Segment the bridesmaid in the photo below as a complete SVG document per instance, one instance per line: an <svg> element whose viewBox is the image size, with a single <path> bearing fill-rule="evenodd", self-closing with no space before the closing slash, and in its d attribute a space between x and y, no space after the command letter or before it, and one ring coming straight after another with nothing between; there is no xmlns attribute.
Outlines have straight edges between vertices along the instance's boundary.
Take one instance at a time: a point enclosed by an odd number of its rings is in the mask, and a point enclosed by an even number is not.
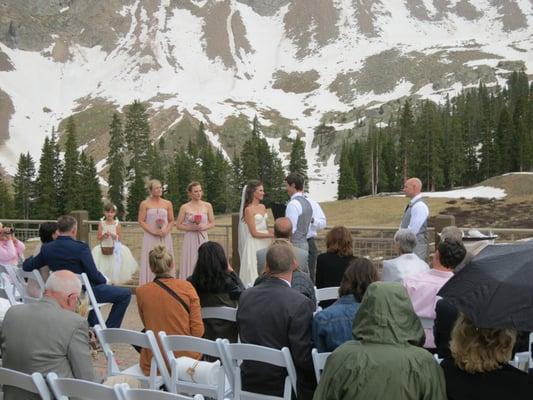
<svg viewBox="0 0 533 400"><path fill-rule="evenodd" d="M163 189L160 181L154 179L149 181L147 186L150 196L140 204L138 216L138 221L144 232L141 254L139 285L143 285L154 280L155 275L150 270L148 257L150 252L154 246L161 244L166 247L169 254L173 257L173 246L171 232L174 220L173 208L171 202L162 198Z"/></svg>
<svg viewBox="0 0 533 400"><path fill-rule="evenodd" d="M203 193L201 183L194 181L187 186L187 190L190 201L182 205L180 208L176 223L177 228L185 232L183 242L183 246L181 254L181 262L179 270L179 278L186 279L192 275L198 256L198 249L203 243L208 241L207 230L215 226L213 209L210 203L201 200Z"/></svg>

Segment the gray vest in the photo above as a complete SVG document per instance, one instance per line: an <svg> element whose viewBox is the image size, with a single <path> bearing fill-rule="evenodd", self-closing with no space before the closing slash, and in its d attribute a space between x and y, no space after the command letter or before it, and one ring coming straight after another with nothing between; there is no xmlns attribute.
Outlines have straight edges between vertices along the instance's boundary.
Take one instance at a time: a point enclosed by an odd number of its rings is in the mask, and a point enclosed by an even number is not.
<svg viewBox="0 0 533 400"><path fill-rule="evenodd" d="M303 249L308 251L307 236L311 222L313 213L312 207L308 200L302 196L298 196L293 199L299 202L302 208L302 212L299 216L297 221L296 230L292 236L292 242L295 246Z"/></svg>
<svg viewBox="0 0 533 400"><path fill-rule="evenodd" d="M416 236L417 245L416 246L414 252L420 258L425 261L427 257L427 245L428 241L427 234L427 218L420 228ZM409 225L411 217L411 212L412 208L415 204L419 202L423 202L422 198L420 198L413 203L409 203L405 210L401 223L400 228L407 229Z"/></svg>

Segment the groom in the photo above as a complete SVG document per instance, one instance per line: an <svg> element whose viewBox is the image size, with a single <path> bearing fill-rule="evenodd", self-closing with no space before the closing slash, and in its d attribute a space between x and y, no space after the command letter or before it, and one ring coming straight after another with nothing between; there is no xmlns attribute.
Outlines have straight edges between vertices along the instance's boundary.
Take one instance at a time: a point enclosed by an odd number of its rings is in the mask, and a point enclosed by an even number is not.
<svg viewBox="0 0 533 400"><path fill-rule="evenodd" d="M304 178L300 174L292 172L285 179L286 191L290 198L290 200L286 207L285 216L291 220L292 226L292 238L291 240L294 246L302 249L308 252L309 248L307 238L313 215L313 211L311 203L306 199L303 192L304 184Z"/></svg>

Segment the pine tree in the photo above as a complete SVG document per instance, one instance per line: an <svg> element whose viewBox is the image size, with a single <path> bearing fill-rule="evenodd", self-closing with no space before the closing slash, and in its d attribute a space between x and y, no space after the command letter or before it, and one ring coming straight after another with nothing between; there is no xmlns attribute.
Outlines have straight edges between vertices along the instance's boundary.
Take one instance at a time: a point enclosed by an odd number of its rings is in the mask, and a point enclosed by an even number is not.
<svg viewBox="0 0 533 400"><path fill-rule="evenodd" d="M80 180L83 184L80 189L80 194L81 206L83 209L88 211L89 218L93 220L100 218L102 215L103 210L102 199L102 195L99 182L99 178L96 169L93 158L82 152L80 155L80 163L79 168Z"/></svg>
<svg viewBox="0 0 533 400"><path fill-rule="evenodd" d="M341 152L339 163L339 168L338 191L337 196L339 200L346 199L354 198L357 193L357 182L354 173L354 168L351 162L350 152L352 147L345 142L342 147Z"/></svg>
<svg viewBox="0 0 533 400"><path fill-rule="evenodd" d="M52 146L48 137L46 137L42 148L39 168L37 178L35 184L35 193L36 199L34 216L39 219L54 219L58 217L57 204L57 194L55 185L56 185L54 173L55 171L54 156L54 149Z"/></svg>
<svg viewBox="0 0 533 400"><path fill-rule="evenodd" d="M117 214L120 219L124 218L125 211L124 200L125 170L125 166L124 155L125 151L124 136L122 127L122 123L118 115L114 112L109 129L110 136L108 156L107 157L107 164L109 167L108 182L109 186L107 194L108 198L117 208Z"/></svg>
<svg viewBox="0 0 533 400"><path fill-rule="evenodd" d="M58 143L57 136L53 128L50 140L50 146L52 150L53 154L54 176L54 186L56 193L56 207L57 214L54 218L58 215L64 214L64 197L62 192L63 188L62 184L63 182L63 162L60 155L61 151L60 147Z"/></svg>
<svg viewBox="0 0 533 400"><path fill-rule="evenodd" d="M133 170L133 181L129 188L129 194L127 204L127 219L130 221L136 221L138 217L138 212L140 204L147 196L147 191L145 187L145 183L143 175L140 171Z"/></svg>
<svg viewBox="0 0 533 400"><path fill-rule="evenodd" d="M305 154L305 143L297 136L292 145L292 149L290 154L289 173L295 172L299 174L304 177L307 182L308 176L307 177L308 168L307 162Z"/></svg>
<svg viewBox="0 0 533 400"><path fill-rule="evenodd" d="M20 155L17 167L17 172L14 178L13 187L14 185L14 202L17 218L24 219L30 219L33 215L34 189L35 168L33 159L29 153Z"/></svg>
<svg viewBox="0 0 533 400"><path fill-rule="evenodd" d="M0 219L6 219L15 218L14 205L14 200L7 184L3 176L0 173Z"/></svg>
<svg viewBox="0 0 533 400"><path fill-rule="evenodd" d="M150 161L149 157L150 145L150 129L145 106L137 100L126 108L126 121L124 131L127 149L131 158L130 167L136 174L140 173L144 177L148 175Z"/></svg>
<svg viewBox="0 0 533 400"><path fill-rule="evenodd" d="M158 150L158 146L155 144L149 147L149 160L150 158L149 172L148 176L152 179L157 179L164 183L164 179L165 177L163 167L163 162L160 151Z"/></svg>
<svg viewBox="0 0 533 400"><path fill-rule="evenodd" d="M411 175L410 166L411 156L414 144L413 140L414 124L414 118L409 99L404 104L399 122L399 154L401 165L402 176L404 181Z"/></svg>
<svg viewBox="0 0 533 400"><path fill-rule="evenodd" d="M80 208L82 206L80 197L81 183L79 179L79 154L77 148L76 129L73 117L72 116L67 120L66 135L67 133L65 148L64 160L62 176L62 187L61 192L63 196L64 210L67 213Z"/></svg>

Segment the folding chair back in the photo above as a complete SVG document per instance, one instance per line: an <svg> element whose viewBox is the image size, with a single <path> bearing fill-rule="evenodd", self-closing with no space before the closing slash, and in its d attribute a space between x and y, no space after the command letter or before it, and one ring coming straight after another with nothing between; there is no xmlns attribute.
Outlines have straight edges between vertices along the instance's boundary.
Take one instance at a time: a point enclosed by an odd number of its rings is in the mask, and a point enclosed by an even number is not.
<svg viewBox="0 0 533 400"><path fill-rule="evenodd" d="M6 385L14 387L33 393L37 394L44 400L51 400L52 396L44 379L40 373L36 372L31 375L5 368L0 368L0 385L4 386Z"/></svg>
<svg viewBox="0 0 533 400"><path fill-rule="evenodd" d="M99 341L102 346L107 362L107 376L122 375L133 376L141 381L151 389L158 389L164 385L169 389L169 376L167 368L153 332L149 330L144 333L125 329L115 328L110 328L102 329L99 325L95 325L95 332ZM148 377L144 375L138 363L129 367L124 370L120 370L117 363L113 352L111 348L110 344L127 344L151 350L153 355L151 362L150 374ZM157 373L159 369L160 377Z"/></svg>
<svg viewBox="0 0 533 400"><path fill-rule="evenodd" d="M13 268L13 274L10 276L14 283L20 295L22 302L26 303L39 301L45 289L45 284L43 279L41 275L38 270L26 271L20 268ZM30 295L29 286L31 281L35 282L37 286L40 293L41 294L37 297Z"/></svg>
<svg viewBox="0 0 533 400"><path fill-rule="evenodd" d="M86 273L82 273L77 275L81 282L83 287L85 288L86 294L89 298L90 310L94 311L99 324L103 329L107 328L106 324L100 309L101 305L110 304L111 303L98 303L95 296L91 286L90 282Z"/></svg>
<svg viewBox="0 0 533 400"><path fill-rule="evenodd" d="M160 332L159 336L161 344L171 366L170 386L169 391L173 393L200 394L219 400L224 400L225 394L230 392L231 388L226 386L226 374L230 378L227 370L231 371L231 367L223 361L221 351L221 343L222 339L217 339L217 341L213 341L206 339L182 335L175 335L167 336L165 332ZM175 351L187 351L196 352L213 357L219 358L222 363L222 367L219 372L216 385L204 384L183 380L179 378L178 360L173 353Z"/></svg>
<svg viewBox="0 0 533 400"><path fill-rule="evenodd" d="M317 349L313 347L312 352L312 357L317 383L320 381L321 374L323 370L328 357L330 356L331 352L329 352L319 353Z"/></svg>
<svg viewBox="0 0 533 400"><path fill-rule="evenodd" d="M292 396L292 391L296 392L296 370L289 350L286 346L279 350L257 345L249 344L223 342L223 348L231 362L234 369L234 400L240 400L241 398L262 400L265 399L271 400L276 399L290 400ZM254 393L242 390L241 375L240 365L242 361L253 361L265 363L284 368L287 370L288 375L285 380L283 393L283 397L269 396L267 397L263 394Z"/></svg>
<svg viewBox="0 0 533 400"><path fill-rule="evenodd" d="M237 309L235 308L224 306L218 307L203 307L201 310L202 315L202 319L218 319L236 322L236 315Z"/></svg>
<svg viewBox="0 0 533 400"><path fill-rule="evenodd" d="M153 400L204 400L203 396L200 395L192 397L171 393L156 390L144 389L133 389L129 388L127 384L123 384L118 387L118 390L121 396L122 400L144 400L148 399Z"/></svg>
<svg viewBox="0 0 533 400"><path fill-rule="evenodd" d="M72 398L86 400L91 400L95 399L104 400L122 400L117 394L114 388L104 385L88 381L70 378L58 378L57 374L52 372L47 375L47 380L56 400L64 400Z"/></svg>
<svg viewBox="0 0 533 400"><path fill-rule="evenodd" d="M0 288L4 290L0 293L0 297L5 299L9 301L11 305L21 304L17 300L18 294L16 288L13 281L12 275L14 275L14 267L0 264Z"/></svg>

